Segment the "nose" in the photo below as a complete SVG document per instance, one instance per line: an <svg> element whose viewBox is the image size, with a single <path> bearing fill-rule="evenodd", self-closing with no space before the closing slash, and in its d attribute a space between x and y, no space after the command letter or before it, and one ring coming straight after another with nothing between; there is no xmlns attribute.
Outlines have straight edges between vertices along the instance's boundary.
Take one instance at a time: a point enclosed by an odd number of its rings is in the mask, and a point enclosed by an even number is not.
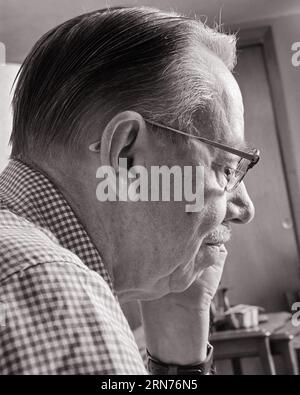
<svg viewBox="0 0 300 395"><path fill-rule="evenodd" d="M228 193L227 202L227 207L225 220L237 223L244 224L251 222L254 217L255 213L255 209L252 201L243 182L242 182L237 189L232 192Z"/></svg>

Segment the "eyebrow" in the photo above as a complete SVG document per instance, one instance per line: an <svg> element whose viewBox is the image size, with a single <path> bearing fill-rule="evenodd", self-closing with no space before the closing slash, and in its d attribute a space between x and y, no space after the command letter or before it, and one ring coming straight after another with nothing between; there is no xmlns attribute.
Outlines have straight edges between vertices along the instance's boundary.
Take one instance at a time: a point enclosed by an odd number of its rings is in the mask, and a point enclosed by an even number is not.
<svg viewBox="0 0 300 395"><path fill-rule="evenodd" d="M219 150L218 150L217 154L214 159L213 161L214 161L217 163L222 163L226 164L230 166L237 165L238 162L240 161L241 157L231 153L225 151Z"/></svg>
<svg viewBox="0 0 300 395"><path fill-rule="evenodd" d="M242 157L237 155L221 149L215 148L214 148L216 155L217 160L222 159L220 160L224 161L230 165L233 164L237 164L241 158ZM246 152L250 152L251 150L249 143L245 140L244 139L242 140L226 139L226 141L222 140L223 141L218 141L222 144L226 144L226 145L236 149L239 150Z"/></svg>
<svg viewBox="0 0 300 395"><path fill-rule="evenodd" d="M244 153L250 153L252 149L250 144L244 139L225 138L221 139L213 140L208 139L205 137L204 139L221 144L225 147L230 148L234 150L238 150L243 152ZM221 148L223 147L218 147L211 145L211 146L215 151L216 152L218 157L221 157L220 156L224 158L228 161L232 163L236 162L242 157L237 153L230 152L228 151ZM191 136L191 137L195 137L201 144L201 140L198 137L202 138L202 136L192 135Z"/></svg>
<svg viewBox="0 0 300 395"><path fill-rule="evenodd" d="M230 139L223 142L220 141L220 143L236 149L239 150L246 152L250 152L251 150L251 145L245 140L238 140ZM226 151L223 152L225 152L231 156L236 156Z"/></svg>
<svg viewBox="0 0 300 395"><path fill-rule="evenodd" d="M233 147L246 152L251 150L251 146L247 141L243 139L244 140L234 141L232 140L229 145Z"/></svg>
<svg viewBox="0 0 300 395"><path fill-rule="evenodd" d="M251 144L243 137L241 138L236 138L230 133L230 129L228 126L228 131L229 132L225 133L224 129L220 134L214 141L232 148L246 152L250 152L252 148Z"/></svg>
<svg viewBox="0 0 300 395"><path fill-rule="evenodd" d="M219 143L227 146L231 148L239 150L248 153L246 152L250 152L253 148L251 144L246 140L243 138L234 138L233 136L229 136L224 133L222 137L216 139L215 141ZM228 153L231 157L231 155L235 156L235 154L231 154L229 151Z"/></svg>

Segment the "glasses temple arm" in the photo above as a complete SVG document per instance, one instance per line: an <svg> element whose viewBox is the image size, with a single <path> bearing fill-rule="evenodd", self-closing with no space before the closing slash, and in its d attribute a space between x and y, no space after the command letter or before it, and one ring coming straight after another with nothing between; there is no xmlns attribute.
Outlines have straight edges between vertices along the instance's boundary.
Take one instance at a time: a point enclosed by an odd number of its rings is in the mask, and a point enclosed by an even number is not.
<svg viewBox="0 0 300 395"><path fill-rule="evenodd" d="M227 145L212 141L203 137L198 136L183 132L168 126L163 125L159 123L145 119L146 122L154 126L162 128L168 130L190 137L195 138L204 143L226 151L249 160L254 163L254 164L258 162L259 158L259 152L257 149L254 154L252 153L247 153L243 151L238 150L228 146Z"/></svg>

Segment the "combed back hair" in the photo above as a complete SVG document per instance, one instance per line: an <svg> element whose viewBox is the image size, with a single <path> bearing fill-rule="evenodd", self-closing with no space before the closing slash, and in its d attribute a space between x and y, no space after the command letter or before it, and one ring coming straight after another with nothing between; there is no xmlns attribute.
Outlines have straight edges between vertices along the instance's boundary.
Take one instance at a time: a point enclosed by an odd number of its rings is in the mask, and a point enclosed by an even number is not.
<svg viewBox="0 0 300 395"><path fill-rule="evenodd" d="M149 8L133 7L118 7L91 12L71 19L54 28L40 38L24 61L20 69L13 99L13 126L11 138L13 158L28 160L35 157L45 158L61 148L65 150L78 150L87 138L89 132L99 121L102 126L120 111L133 110L152 120L187 130L193 123L194 115L199 111L205 111L216 95L216 85L207 54L217 56L231 72L236 62L236 43L235 36L222 33L215 29L210 28L200 21L173 13Z"/></svg>

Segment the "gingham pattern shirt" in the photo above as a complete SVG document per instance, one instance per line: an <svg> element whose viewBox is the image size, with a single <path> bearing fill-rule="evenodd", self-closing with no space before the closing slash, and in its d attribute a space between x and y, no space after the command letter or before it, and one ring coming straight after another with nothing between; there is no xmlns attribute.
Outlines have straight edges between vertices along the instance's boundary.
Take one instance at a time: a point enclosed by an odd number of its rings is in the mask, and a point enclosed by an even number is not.
<svg viewBox="0 0 300 395"><path fill-rule="evenodd" d="M0 374L147 374L132 333L119 305L111 279L94 245L65 199L48 178L39 172L18 161L11 161L0 177Z"/></svg>

